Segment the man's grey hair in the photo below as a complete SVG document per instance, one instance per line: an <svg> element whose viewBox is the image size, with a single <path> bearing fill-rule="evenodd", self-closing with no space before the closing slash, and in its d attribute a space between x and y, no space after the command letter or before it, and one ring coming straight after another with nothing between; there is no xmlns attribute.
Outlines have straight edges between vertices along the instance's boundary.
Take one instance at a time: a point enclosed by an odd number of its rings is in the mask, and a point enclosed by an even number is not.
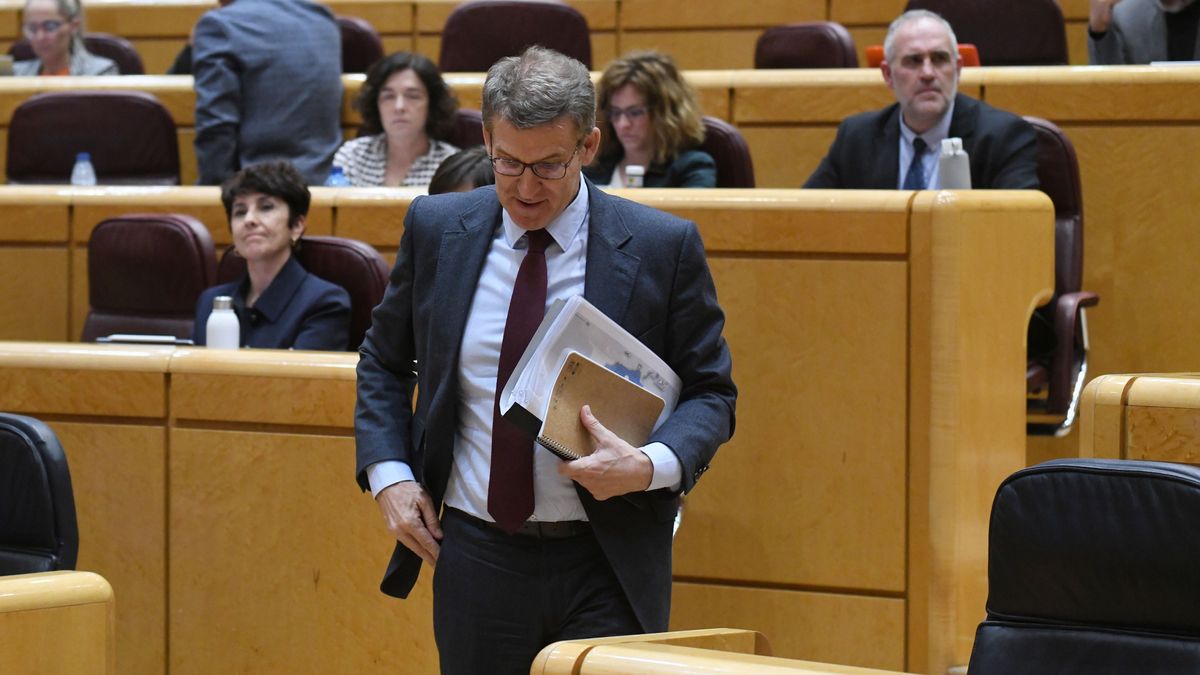
<svg viewBox="0 0 1200 675"><path fill-rule="evenodd" d="M482 115L484 124L490 134L496 119L503 119L519 129L541 126L565 116L574 121L581 139L595 127L595 90L587 68L577 60L553 50L538 46L531 46L521 56L501 58L489 70L483 86L482 101Z"/></svg>
<svg viewBox="0 0 1200 675"><path fill-rule="evenodd" d="M951 55L953 59L958 59L958 42L952 27L943 17L932 11L921 9L905 11L890 24L884 42L884 48L885 60L890 64L894 65L895 59L895 34L906 24L912 21L924 18L936 21L943 25L949 37L951 49Z"/></svg>

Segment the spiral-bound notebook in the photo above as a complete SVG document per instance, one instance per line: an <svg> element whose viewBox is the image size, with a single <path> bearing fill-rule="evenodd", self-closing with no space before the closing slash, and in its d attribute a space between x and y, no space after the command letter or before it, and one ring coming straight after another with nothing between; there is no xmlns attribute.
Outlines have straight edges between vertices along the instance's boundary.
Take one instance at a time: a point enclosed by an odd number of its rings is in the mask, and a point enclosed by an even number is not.
<svg viewBox="0 0 1200 675"><path fill-rule="evenodd" d="M544 421L537 438L538 442L562 459L573 460L591 454L593 449L590 435L580 420L580 408L586 404L590 406L593 414L604 426L635 447L645 445L664 406L664 399L573 350L568 356L554 384Z"/></svg>

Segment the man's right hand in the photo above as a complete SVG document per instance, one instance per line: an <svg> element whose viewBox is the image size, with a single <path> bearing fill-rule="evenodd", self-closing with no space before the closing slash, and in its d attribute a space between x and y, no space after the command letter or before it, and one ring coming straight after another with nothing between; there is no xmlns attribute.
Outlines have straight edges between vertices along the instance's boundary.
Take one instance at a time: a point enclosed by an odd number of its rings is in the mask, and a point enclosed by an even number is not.
<svg viewBox="0 0 1200 675"><path fill-rule="evenodd" d="M381 491L376 498L388 532L399 542L422 558L426 563L435 566L440 549L439 543L443 535L435 508L430 497L420 484L414 481L403 481L389 486Z"/></svg>
<svg viewBox="0 0 1200 675"><path fill-rule="evenodd" d="M1094 33L1103 33L1107 32L1111 24L1113 7L1122 0L1090 0L1089 15L1089 30Z"/></svg>

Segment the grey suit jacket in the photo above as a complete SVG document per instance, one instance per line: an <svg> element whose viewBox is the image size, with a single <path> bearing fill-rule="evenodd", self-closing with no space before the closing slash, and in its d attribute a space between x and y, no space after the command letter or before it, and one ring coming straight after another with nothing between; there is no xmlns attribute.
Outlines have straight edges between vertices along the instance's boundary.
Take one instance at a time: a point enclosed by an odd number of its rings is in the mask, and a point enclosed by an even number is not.
<svg viewBox="0 0 1200 675"><path fill-rule="evenodd" d="M949 130L949 137L960 137L969 156L972 186L977 189L1037 189L1037 145L1034 129L1021 118L959 93L956 97ZM802 187L837 189L897 189L899 169L899 104L894 104L884 109L851 116L843 121L826 156Z"/></svg>
<svg viewBox="0 0 1200 675"><path fill-rule="evenodd" d="M1088 41L1089 64L1096 65L1148 64L1154 61L1167 61L1167 31L1165 15L1154 0L1123 0L1113 7L1112 24L1100 40L1093 39L1089 30ZM1198 39L1194 59L1200 60L1200 41Z"/></svg>
<svg viewBox="0 0 1200 675"><path fill-rule="evenodd" d="M195 146L201 184L217 184L244 166L270 160L291 160L309 184L322 184L327 176L334 153L341 142L340 115L342 96L340 31L329 9L306 0L239 0L229 5L206 13L196 25L193 49L196 99L195 120L196 129Z"/></svg>
<svg viewBox="0 0 1200 675"><path fill-rule="evenodd" d="M357 478L361 489L368 489L366 468L377 461L396 460L407 462L440 509L450 471L457 422L459 353L471 301L502 212L493 185L468 192L416 198L408 210L400 250L384 299L376 309L360 351L356 416ZM650 440L663 442L677 454L683 467L683 491L691 490L719 447L733 433L736 390L731 378L731 359L722 333L724 322L702 244L693 223L602 192L585 180L591 202L584 297L658 354L682 377L683 389L676 411ZM664 489L599 502L576 486L593 529L645 631L665 631L670 608L672 524L679 496ZM385 593L404 598L415 584L421 560L402 546L397 547L380 588ZM413 411L414 384L420 393Z"/></svg>

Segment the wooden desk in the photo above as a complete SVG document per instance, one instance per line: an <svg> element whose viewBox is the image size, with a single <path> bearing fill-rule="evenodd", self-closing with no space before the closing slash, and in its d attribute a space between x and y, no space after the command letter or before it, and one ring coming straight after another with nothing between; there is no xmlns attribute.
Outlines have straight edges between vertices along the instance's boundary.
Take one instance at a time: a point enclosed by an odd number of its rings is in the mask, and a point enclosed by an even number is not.
<svg viewBox="0 0 1200 675"><path fill-rule="evenodd" d="M1085 389L1080 403L1080 456L1116 459L1131 459L1200 464L1200 375L1192 373L1171 374L1103 375L1093 380Z"/></svg>
<svg viewBox="0 0 1200 675"><path fill-rule="evenodd" d="M0 671L8 673L69 673L83 675L111 675L115 672L114 625L114 600L112 588L104 578L94 573L81 571L60 571L0 577Z"/></svg>
<svg viewBox="0 0 1200 675"><path fill-rule="evenodd" d="M1039 193L705 191L642 190L637 199L698 221L723 307L740 391L737 434L688 500L675 549L674 630L735 623L772 635L778 656L934 673L966 660L986 596L986 532L991 496L1000 480L1024 464L1023 340L1030 309L1051 292L1052 205ZM45 417L61 438L70 458L83 535L79 566L104 573L123 600L116 642L121 673L369 670L403 662L412 673L434 671L427 574L407 603L387 600L376 589L390 549L373 504L355 489L349 474L355 354L252 351L230 352L72 344L0 343L0 408ZM335 223L376 221L362 232L395 243L408 196L347 191L322 194Z"/></svg>

